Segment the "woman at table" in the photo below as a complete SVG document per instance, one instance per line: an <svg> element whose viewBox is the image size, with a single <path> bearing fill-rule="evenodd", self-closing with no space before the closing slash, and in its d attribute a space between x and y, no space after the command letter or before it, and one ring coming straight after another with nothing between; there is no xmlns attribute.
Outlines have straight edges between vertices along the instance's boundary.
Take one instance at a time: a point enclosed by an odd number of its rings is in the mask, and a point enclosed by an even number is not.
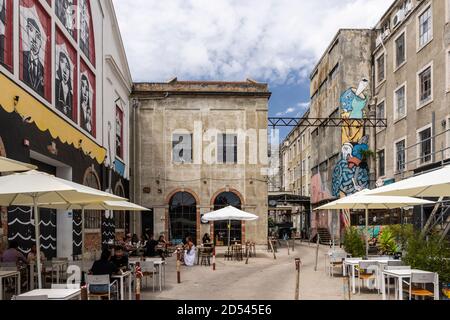
<svg viewBox="0 0 450 320"><path fill-rule="evenodd" d="M114 283L113 288L111 288L111 292L117 292L117 282L114 282L111 276L119 272L119 268L115 264L110 261L111 257L111 252L107 249L103 250L101 255L100 260L95 261L90 271L90 274L95 275L109 275L111 283ZM93 293L99 293L97 294L108 292L108 285L90 285L89 291Z"/></svg>
<svg viewBox="0 0 450 320"><path fill-rule="evenodd" d="M211 239L209 234L207 233L206 232L202 239L203 246L204 245L210 245L211 243Z"/></svg>
<svg viewBox="0 0 450 320"><path fill-rule="evenodd" d="M194 266L195 260L195 246L193 242L191 237L188 237L187 242L185 246L184 258L184 262L186 266Z"/></svg>

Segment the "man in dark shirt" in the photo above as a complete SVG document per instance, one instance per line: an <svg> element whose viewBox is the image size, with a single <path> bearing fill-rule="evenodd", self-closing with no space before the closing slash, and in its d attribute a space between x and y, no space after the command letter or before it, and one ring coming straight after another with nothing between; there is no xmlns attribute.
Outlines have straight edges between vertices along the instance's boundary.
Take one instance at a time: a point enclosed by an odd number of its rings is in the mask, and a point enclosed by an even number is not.
<svg viewBox="0 0 450 320"><path fill-rule="evenodd" d="M116 267L116 268L124 270L128 269L128 257L124 252L122 247L120 246L116 246L115 249L114 255L111 260L111 261Z"/></svg>
<svg viewBox="0 0 450 320"><path fill-rule="evenodd" d="M112 286L110 289L108 285L90 285L88 290L92 293L96 293L99 294L108 293L109 289L117 294L117 282L112 280L111 276L119 271L119 267L118 269L115 264L110 261L111 256L111 252L107 249L102 251L100 260L95 261L90 271L91 275L109 275Z"/></svg>
<svg viewBox="0 0 450 320"><path fill-rule="evenodd" d="M158 241L155 240L153 234L151 234L150 237L151 238L147 241L146 248L145 256L150 257L154 257L157 255L156 250L156 246L158 245Z"/></svg>

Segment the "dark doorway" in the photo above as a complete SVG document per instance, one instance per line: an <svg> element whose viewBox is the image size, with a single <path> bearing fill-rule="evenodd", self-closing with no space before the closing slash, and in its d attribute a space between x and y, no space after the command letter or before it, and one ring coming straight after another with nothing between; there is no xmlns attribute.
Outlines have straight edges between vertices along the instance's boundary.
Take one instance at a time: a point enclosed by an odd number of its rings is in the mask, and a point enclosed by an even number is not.
<svg viewBox="0 0 450 320"><path fill-rule="evenodd" d="M223 208L228 206L232 206L238 209L241 209L242 205L240 198L236 194L232 192L225 192L218 195L214 201L214 211L219 210ZM228 241L228 221L218 221L214 223L214 241L217 246L227 246L229 242ZM233 241L242 241L242 221L231 221L230 228L230 244Z"/></svg>
<svg viewBox="0 0 450 320"><path fill-rule="evenodd" d="M154 234L154 216L153 209L151 209L151 211L142 212L141 216L142 224L142 235Z"/></svg>

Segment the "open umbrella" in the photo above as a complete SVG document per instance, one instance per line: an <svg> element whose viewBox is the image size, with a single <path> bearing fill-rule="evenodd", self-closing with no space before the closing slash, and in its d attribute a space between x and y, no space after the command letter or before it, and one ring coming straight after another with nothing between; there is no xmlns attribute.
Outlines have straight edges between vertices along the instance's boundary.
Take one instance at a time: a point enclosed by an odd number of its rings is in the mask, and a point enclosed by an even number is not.
<svg viewBox="0 0 450 320"><path fill-rule="evenodd" d="M7 172L20 172L34 170L38 167L29 164L24 163L14 160L3 157L0 157L0 173Z"/></svg>
<svg viewBox="0 0 450 320"><path fill-rule="evenodd" d="M40 260L41 254L40 250L39 207L46 204L57 203L76 204L85 203L90 203L102 201L121 201L126 199L81 185L44 173L34 170L28 172L9 175L0 177L0 206L32 206L34 209L35 219L36 247L37 251L36 255L38 263ZM41 264L37 263L39 288L42 288L41 269Z"/></svg>
<svg viewBox="0 0 450 320"><path fill-rule="evenodd" d="M102 210L125 211L150 211L150 209L146 208L130 202L124 201L102 201L98 202L82 204L71 204L63 203L45 204L39 207L49 209L76 210L82 210L82 219L81 223L82 227L82 260L84 265L85 248L84 243L85 238L84 231L84 214L85 210Z"/></svg>
<svg viewBox="0 0 450 320"><path fill-rule="evenodd" d="M260 218L256 215L242 211L232 206L228 206L219 210L204 214L202 218L203 222L218 221L228 221L228 250L230 246L231 221L254 221Z"/></svg>
<svg viewBox="0 0 450 320"><path fill-rule="evenodd" d="M343 198L337 200L320 207L314 210L338 210L342 209L365 210L365 227L366 249L366 256L368 256L368 214L370 209L394 209L419 205L429 204L433 204L433 202L409 197L387 196L381 196L367 195L371 190L364 190L350 196Z"/></svg>
<svg viewBox="0 0 450 320"><path fill-rule="evenodd" d="M416 176L385 186L372 190L367 194L374 195L402 196L423 197L445 197L450 196L450 165L437 170Z"/></svg>

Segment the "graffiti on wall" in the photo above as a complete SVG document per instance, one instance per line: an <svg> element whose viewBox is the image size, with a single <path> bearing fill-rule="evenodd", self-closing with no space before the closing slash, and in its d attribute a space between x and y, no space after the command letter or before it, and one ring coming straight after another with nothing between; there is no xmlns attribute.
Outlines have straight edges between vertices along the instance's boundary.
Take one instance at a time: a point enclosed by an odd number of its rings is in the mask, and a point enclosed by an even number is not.
<svg viewBox="0 0 450 320"><path fill-rule="evenodd" d="M349 120L347 126L342 127L342 140L341 157L336 166L333 173L332 184L332 193L334 197L339 198L353 194L369 187L369 168L364 156L364 153L369 150L369 136L365 135L364 128L360 126L358 120L363 119L365 115L368 102L368 97L365 92L369 84L368 80L363 79L357 88L350 88L343 93L340 98L340 104L341 118ZM349 211L343 214L343 224L346 226L350 225L350 220Z"/></svg>

